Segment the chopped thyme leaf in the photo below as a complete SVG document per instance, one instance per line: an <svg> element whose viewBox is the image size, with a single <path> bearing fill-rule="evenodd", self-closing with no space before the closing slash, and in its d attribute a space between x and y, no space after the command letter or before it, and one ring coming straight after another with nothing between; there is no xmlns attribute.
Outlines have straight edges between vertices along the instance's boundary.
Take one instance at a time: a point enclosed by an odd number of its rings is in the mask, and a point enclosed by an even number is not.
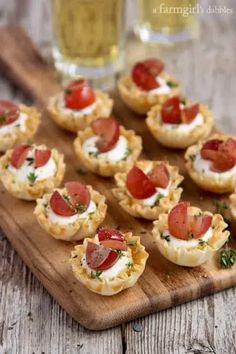
<svg viewBox="0 0 236 354"><path fill-rule="evenodd" d="M96 272L92 271L91 272L91 278L95 279L99 279L97 280L101 281L101 278L100 277L103 272L101 271L94 271Z"/></svg>
<svg viewBox="0 0 236 354"><path fill-rule="evenodd" d="M164 235L162 232L161 237L163 239L164 239L168 242L170 242L170 235Z"/></svg>
<svg viewBox="0 0 236 354"><path fill-rule="evenodd" d="M48 203L46 202L43 204L44 208L47 208L48 207Z"/></svg>
<svg viewBox="0 0 236 354"><path fill-rule="evenodd" d="M5 121L7 117L5 116L7 115L0 115L0 121L3 122Z"/></svg>
<svg viewBox="0 0 236 354"><path fill-rule="evenodd" d="M192 162L194 162L196 158L196 155L192 154L194 155L190 155L189 157Z"/></svg>
<svg viewBox="0 0 236 354"><path fill-rule="evenodd" d="M157 196L155 203L156 204L158 204L161 198L162 198L165 196L161 193L160 192Z"/></svg>
<svg viewBox="0 0 236 354"><path fill-rule="evenodd" d="M64 194L63 193L63 197L66 202L70 203L70 197L68 195Z"/></svg>
<svg viewBox="0 0 236 354"><path fill-rule="evenodd" d="M77 204L75 208L76 208L76 211L80 214L84 213L87 209L86 205L82 204Z"/></svg>
<svg viewBox="0 0 236 354"><path fill-rule="evenodd" d="M232 249L221 249L220 252L219 257L221 268L231 268L236 262L236 250Z"/></svg>
<svg viewBox="0 0 236 354"><path fill-rule="evenodd" d="M166 82L169 87L172 88L178 87L178 84L172 81L168 81Z"/></svg>
<svg viewBox="0 0 236 354"><path fill-rule="evenodd" d="M124 254L121 250L117 250L117 251L119 258L121 258L125 255Z"/></svg>
<svg viewBox="0 0 236 354"><path fill-rule="evenodd" d="M127 159L127 158L132 152L133 151L129 148L127 148L125 154L125 155L122 160L122 161Z"/></svg>
<svg viewBox="0 0 236 354"><path fill-rule="evenodd" d="M186 99L182 98L181 101L181 102L185 107L186 105Z"/></svg>
<svg viewBox="0 0 236 354"><path fill-rule="evenodd" d="M89 155L94 157L97 158L100 153L101 152L97 151L95 152L89 152Z"/></svg>
<svg viewBox="0 0 236 354"><path fill-rule="evenodd" d="M208 243L208 242L202 239L199 239L199 246L203 247L207 245Z"/></svg>
<svg viewBox="0 0 236 354"><path fill-rule="evenodd" d="M27 178L30 183L30 184L34 184L34 183L36 180L38 176L33 172L30 172L27 176Z"/></svg>
<svg viewBox="0 0 236 354"><path fill-rule="evenodd" d="M129 268L132 268L133 267L133 263L129 261L126 265L128 269Z"/></svg>
<svg viewBox="0 0 236 354"><path fill-rule="evenodd" d="M27 156L26 161L28 161L28 166L32 165L34 161L34 158L30 157L28 157Z"/></svg>

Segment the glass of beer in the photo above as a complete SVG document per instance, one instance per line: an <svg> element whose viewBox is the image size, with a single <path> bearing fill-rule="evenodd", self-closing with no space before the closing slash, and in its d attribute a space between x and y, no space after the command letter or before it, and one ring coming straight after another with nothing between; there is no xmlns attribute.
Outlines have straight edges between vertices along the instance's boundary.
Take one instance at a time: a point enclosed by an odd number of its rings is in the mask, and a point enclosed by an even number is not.
<svg viewBox="0 0 236 354"><path fill-rule="evenodd" d="M143 42L168 44L188 40L198 36L198 24L196 15L199 11L200 7L195 0L137 0L138 4L138 22L135 31Z"/></svg>
<svg viewBox="0 0 236 354"><path fill-rule="evenodd" d="M124 59L124 0L51 0L52 8L52 15L54 34L53 56L56 69L66 77L72 77L83 76L92 80L101 79L111 76L122 68Z"/></svg>

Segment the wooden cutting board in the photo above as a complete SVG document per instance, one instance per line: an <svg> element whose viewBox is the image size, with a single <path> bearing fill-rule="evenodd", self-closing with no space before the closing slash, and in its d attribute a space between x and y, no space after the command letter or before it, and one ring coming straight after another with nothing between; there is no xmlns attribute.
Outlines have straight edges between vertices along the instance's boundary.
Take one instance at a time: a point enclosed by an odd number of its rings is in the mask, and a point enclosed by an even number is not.
<svg viewBox="0 0 236 354"><path fill-rule="evenodd" d="M77 162L73 151L72 144L75 135L65 132L54 124L44 111L49 96L58 91L59 87L54 72L42 59L23 30L17 27L5 27L0 29L0 69L21 88L31 95L43 112L42 123L36 138L36 142L45 143L50 147L55 147L64 153L67 166L65 180L71 180L78 179L92 185L107 197L108 212L104 225L119 227L124 231L131 230L140 237L150 255L146 268L142 276L134 287L111 297L102 297L91 292L77 282L72 273L68 261L73 245L62 241L57 241L48 235L41 229L32 213L36 203L22 201L12 198L1 186L0 191L0 224L13 246L28 266L49 292L71 316L89 329L98 330L118 325L123 322L198 298L221 290L236 285L236 268L225 270L220 269L217 256L203 266L191 269L177 266L169 262L160 255L153 241L151 233L152 223L131 217L120 208L110 191L113 186L113 180L99 177L88 172L81 174L81 167ZM150 135L142 117L138 117L125 107L115 91L113 95L115 102L114 113L126 127L135 129L137 133L142 136L144 147L143 157L151 159L168 159L170 163L178 165L181 173L185 176L183 199L188 199L195 205L211 211L215 211L213 200L216 196L202 191L193 184L187 175L184 166L183 154L172 150L168 150L160 146Z"/></svg>

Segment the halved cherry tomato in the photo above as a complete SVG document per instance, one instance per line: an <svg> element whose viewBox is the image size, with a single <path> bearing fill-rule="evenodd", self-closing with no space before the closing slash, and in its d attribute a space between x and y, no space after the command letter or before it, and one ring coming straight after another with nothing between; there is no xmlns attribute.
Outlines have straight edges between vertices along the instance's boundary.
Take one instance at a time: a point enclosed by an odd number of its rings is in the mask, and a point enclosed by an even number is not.
<svg viewBox="0 0 236 354"><path fill-rule="evenodd" d="M20 111L18 106L11 102L6 100L0 100L0 126L7 125L13 123L19 117Z"/></svg>
<svg viewBox="0 0 236 354"><path fill-rule="evenodd" d="M71 181L73 182L69 182L65 183L65 187L70 197L70 200L73 206L76 207L80 205L86 207L83 209L82 207L81 211L84 212L88 207L90 203L91 197L88 189L87 186L77 181ZM80 209L77 208L79 212Z"/></svg>
<svg viewBox="0 0 236 354"><path fill-rule="evenodd" d="M212 162L210 169L215 172L224 172L234 167L235 163L234 159L230 154L223 152L219 151L218 150L216 159Z"/></svg>
<svg viewBox="0 0 236 354"><path fill-rule="evenodd" d="M229 138L222 144L221 145L219 149L220 151L228 153L234 160L236 164L236 140L233 139L233 138Z"/></svg>
<svg viewBox="0 0 236 354"><path fill-rule="evenodd" d="M75 215L77 213L76 209L73 209L65 200L58 191L54 191L50 199L50 206L54 213L61 216L65 216L67 217Z"/></svg>
<svg viewBox="0 0 236 354"><path fill-rule="evenodd" d="M96 144L97 147L100 152L103 153L111 150L117 142L119 138L120 132L119 125L117 121L112 117L108 118L99 118L94 121L91 123L91 127L94 133L99 136L99 139Z"/></svg>
<svg viewBox="0 0 236 354"><path fill-rule="evenodd" d="M127 251L127 247L126 242L117 240L107 239L106 240L100 241L100 245L101 244L106 247L116 250L120 250Z"/></svg>
<svg viewBox="0 0 236 354"><path fill-rule="evenodd" d="M193 106L184 108L181 111L181 118L182 122L187 124L192 122L199 112L199 104L194 104Z"/></svg>
<svg viewBox="0 0 236 354"><path fill-rule="evenodd" d="M153 195L156 191L155 186L144 172L136 166L134 166L129 172L127 176L127 180L126 183L128 190L134 198L140 199L144 199L149 197Z"/></svg>
<svg viewBox="0 0 236 354"><path fill-rule="evenodd" d="M34 164L36 168L44 166L47 163L51 156L51 150L40 150L36 149L35 152L35 157Z"/></svg>
<svg viewBox="0 0 236 354"><path fill-rule="evenodd" d="M147 70L155 77L159 75L164 68L164 63L160 60L155 58L151 58L143 61L143 63L146 67Z"/></svg>
<svg viewBox="0 0 236 354"><path fill-rule="evenodd" d="M188 236L188 216L187 211L190 204L189 202L180 202L174 207L173 207L168 216L168 229L171 235L177 238L181 239L186 240Z"/></svg>
<svg viewBox="0 0 236 354"><path fill-rule="evenodd" d="M13 151L11 157L11 165L17 169L19 169L23 164L26 158L28 153L31 148L30 145L25 144L21 144L21 145L16 146Z"/></svg>
<svg viewBox="0 0 236 354"><path fill-rule="evenodd" d="M212 139L208 141L202 146L201 151L200 153L202 158L205 159L213 161L217 159L217 152L222 144L223 144L223 141L218 139Z"/></svg>
<svg viewBox="0 0 236 354"><path fill-rule="evenodd" d="M99 241L110 240L124 241L124 237L123 236L119 231L115 229L102 228L98 231L98 235Z"/></svg>
<svg viewBox="0 0 236 354"><path fill-rule="evenodd" d="M170 98L162 105L161 115L162 121L165 123L173 124L177 124L181 123L181 115L180 102L180 98L177 96L175 96Z"/></svg>
<svg viewBox="0 0 236 354"><path fill-rule="evenodd" d="M148 175L151 181L156 187L165 188L168 186L169 182L169 173L165 165L163 164L159 164L155 165L151 172Z"/></svg>
<svg viewBox="0 0 236 354"><path fill-rule="evenodd" d="M67 108L74 109L82 109L94 103L96 98L94 90L90 87L87 80L81 79L82 80L77 80L71 81L67 87L66 87L64 95L65 105Z"/></svg>
<svg viewBox="0 0 236 354"><path fill-rule="evenodd" d="M137 62L134 66L132 72L132 79L137 86L146 91L148 91L156 88L160 86L158 82L156 80L155 76L152 75L147 69L146 65L142 62Z"/></svg>
<svg viewBox="0 0 236 354"><path fill-rule="evenodd" d="M192 235L194 239L197 239L204 234L205 234L211 225L212 221L212 216L208 215L195 215L197 216L192 216L188 217L188 232Z"/></svg>
<svg viewBox="0 0 236 354"><path fill-rule="evenodd" d="M92 242L88 242L86 250L86 261L89 267L96 270L104 270L109 268L117 261L119 257L117 252L112 250L109 248L105 247L102 245L98 245Z"/></svg>

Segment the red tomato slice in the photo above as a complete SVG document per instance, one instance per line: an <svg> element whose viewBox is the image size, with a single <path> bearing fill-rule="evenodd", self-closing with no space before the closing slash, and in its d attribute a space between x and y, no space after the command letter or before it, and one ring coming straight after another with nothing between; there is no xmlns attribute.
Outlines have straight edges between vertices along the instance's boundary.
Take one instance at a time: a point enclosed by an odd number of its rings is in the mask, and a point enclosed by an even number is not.
<svg viewBox="0 0 236 354"><path fill-rule="evenodd" d="M154 184L151 181L148 177L142 170L135 166L128 172L126 184L129 191L134 198L140 199L144 199L149 197L153 195L156 191Z"/></svg>
<svg viewBox="0 0 236 354"><path fill-rule="evenodd" d="M156 187L165 188L168 186L169 182L169 173L165 165L163 164L159 164L155 165L151 172L148 175L151 181Z"/></svg>
<svg viewBox="0 0 236 354"><path fill-rule="evenodd" d="M86 250L86 261L89 267L96 270L104 270L110 268L118 259L118 253L102 245L98 245L94 243L90 242L88 242Z"/></svg>
<svg viewBox="0 0 236 354"><path fill-rule="evenodd" d="M181 110L181 118L182 122L187 124L192 122L199 112L199 104L194 104L193 106L189 107L187 107Z"/></svg>
<svg viewBox="0 0 236 354"><path fill-rule="evenodd" d="M58 191L54 191L50 199L50 206L54 213L61 216L65 216L67 217L75 215L78 212L70 206L61 195Z"/></svg>
<svg viewBox="0 0 236 354"><path fill-rule="evenodd" d="M170 98L163 104L161 112L161 117L163 122L166 123L173 124L177 124L181 123L181 115L180 102L180 98L177 96Z"/></svg>
<svg viewBox="0 0 236 354"><path fill-rule="evenodd" d="M190 204L189 202L180 202L171 210L168 216L168 229L171 235L177 238L185 240L188 238L188 218L187 211Z"/></svg>
<svg viewBox="0 0 236 354"><path fill-rule="evenodd" d="M100 245L101 244L106 247L111 248L115 250L120 250L127 251L127 246L125 242L117 240L108 239L106 240L100 241Z"/></svg>
<svg viewBox="0 0 236 354"><path fill-rule="evenodd" d="M67 192L71 198L71 202L74 207L76 207L79 205L85 206L86 208L87 209L90 203L91 197L88 189L87 186L77 181L71 181L73 182L69 182L65 183L65 187L67 191ZM86 211L85 210L84 211L82 207L82 212Z"/></svg>
<svg viewBox="0 0 236 354"><path fill-rule="evenodd" d="M143 63L146 67L147 70L155 77L159 75L164 68L164 63L160 60L154 58L150 58L143 61Z"/></svg>
<svg viewBox="0 0 236 354"><path fill-rule="evenodd" d="M18 106L11 102L6 100L0 100L0 126L11 124L13 122L19 117L20 111L18 107Z"/></svg>
<svg viewBox="0 0 236 354"><path fill-rule="evenodd" d="M218 150L216 159L212 162L211 167L210 169L215 172L224 172L234 167L235 163L234 159L230 154L223 152L219 151Z"/></svg>
<svg viewBox="0 0 236 354"><path fill-rule="evenodd" d="M91 123L91 127L94 133L99 136L99 140L97 141L96 145L98 149L101 153L106 152L111 150L117 142L119 138L120 132L119 125L117 121L113 118L111 117L109 118L99 118Z"/></svg>
<svg viewBox="0 0 236 354"><path fill-rule="evenodd" d="M21 145L16 146L13 151L11 157L11 165L17 169L19 169L23 164L26 158L28 153L31 148L29 145L25 144L21 144Z"/></svg>
<svg viewBox="0 0 236 354"><path fill-rule="evenodd" d="M221 140L217 139L212 139L208 141L202 146L201 151L200 153L202 158L204 159L213 161L217 159L217 151L218 151L220 147L223 143Z"/></svg>
<svg viewBox="0 0 236 354"><path fill-rule="evenodd" d="M82 109L94 103L96 98L94 90L90 87L87 81L88 80L77 80L70 82L68 86L66 87L64 96L65 104L66 107L72 109Z"/></svg>
<svg viewBox="0 0 236 354"><path fill-rule="evenodd" d="M212 216L207 215L203 215L197 216L198 215L194 216L188 217L188 232L191 233L194 239L197 239L204 234L205 234L211 225L212 221Z"/></svg>
<svg viewBox="0 0 236 354"><path fill-rule="evenodd" d="M98 231L98 235L99 241L110 240L124 241L124 237L123 236L118 230L114 229L107 229L103 228Z"/></svg>
<svg viewBox="0 0 236 354"><path fill-rule="evenodd" d="M233 158L235 163L236 163L236 140L235 140L232 138L228 138L227 141L226 141L222 144L221 145L219 149L220 151L225 152L228 154Z"/></svg>
<svg viewBox="0 0 236 354"><path fill-rule="evenodd" d="M51 150L40 150L36 149L35 152L35 158L34 163L36 168L44 166L47 163L51 156Z"/></svg>
<svg viewBox="0 0 236 354"><path fill-rule="evenodd" d="M152 75L147 69L146 65L142 62L137 62L134 66L132 72L132 79L137 86L146 91L148 91L152 89L154 89L160 86L158 82L156 80L155 76Z"/></svg>

